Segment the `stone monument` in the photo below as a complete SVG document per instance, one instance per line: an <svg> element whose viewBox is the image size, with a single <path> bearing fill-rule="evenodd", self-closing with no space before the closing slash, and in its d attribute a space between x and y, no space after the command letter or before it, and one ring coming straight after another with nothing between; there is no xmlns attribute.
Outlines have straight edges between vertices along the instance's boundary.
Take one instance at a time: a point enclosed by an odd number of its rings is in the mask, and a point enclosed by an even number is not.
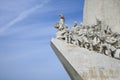
<svg viewBox="0 0 120 80"><path fill-rule="evenodd" d="M70 29L69 30L67 25L65 25L65 19L63 14L60 14L60 18L59 22L55 23L54 27L57 29L56 37L51 40L51 46L60 60L66 70L70 76L72 80L120 80L120 37L119 30L114 29L113 30L111 26L118 28L118 27L114 25L112 25L116 23L118 25L116 21L117 21L117 19L114 23L110 23L106 21L109 16L104 14L106 14L107 14L107 12L101 13L93 11L93 13L92 15L92 11L88 10L91 9L95 10L95 9L101 12L99 9L96 9L96 7L90 7L93 6L97 5L98 7L97 2L101 3L99 5L105 4L107 0L103 1L103 0L100 1L96 0L85 0L84 14L84 18L83 23L80 24L80 27L75 21L73 27ZM109 0L111 1L115 2L113 0ZM120 2L118 0L114 0L116 1ZM111 2L109 3L113 5L114 3L112 4ZM103 20L103 15L104 15L104 19ZM117 12L114 13L118 14Z"/></svg>

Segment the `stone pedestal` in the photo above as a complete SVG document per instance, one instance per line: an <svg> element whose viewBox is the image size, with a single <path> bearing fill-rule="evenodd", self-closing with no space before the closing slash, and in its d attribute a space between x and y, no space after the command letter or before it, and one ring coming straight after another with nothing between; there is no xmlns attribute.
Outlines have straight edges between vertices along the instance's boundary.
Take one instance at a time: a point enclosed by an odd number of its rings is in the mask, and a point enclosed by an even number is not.
<svg viewBox="0 0 120 80"><path fill-rule="evenodd" d="M64 41L56 39L52 39L51 42L51 46L62 63L66 70L70 76L72 80L120 80L120 60L115 59L104 55L99 53L93 52L95 51L90 51L84 48L79 48L81 47L72 44L68 44Z"/></svg>

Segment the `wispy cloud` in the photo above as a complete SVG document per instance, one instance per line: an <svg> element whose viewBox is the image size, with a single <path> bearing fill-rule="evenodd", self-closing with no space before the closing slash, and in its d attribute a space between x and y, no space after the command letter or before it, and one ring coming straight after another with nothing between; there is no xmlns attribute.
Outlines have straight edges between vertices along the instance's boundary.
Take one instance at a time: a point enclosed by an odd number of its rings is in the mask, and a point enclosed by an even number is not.
<svg viewBox="0 0 120 80"><path fill-rule="evenodd" d="M37 9L41 9L44 5L50 1L51 0L46 0L44 1L40 4L33 7L25 11L24 11L21 13L14 19L4 26L0 28L0 34L3 34L4 32L5 31L15 24L19 22L20 21L21 21L26 18L31 14L37 10Z"/></svg>

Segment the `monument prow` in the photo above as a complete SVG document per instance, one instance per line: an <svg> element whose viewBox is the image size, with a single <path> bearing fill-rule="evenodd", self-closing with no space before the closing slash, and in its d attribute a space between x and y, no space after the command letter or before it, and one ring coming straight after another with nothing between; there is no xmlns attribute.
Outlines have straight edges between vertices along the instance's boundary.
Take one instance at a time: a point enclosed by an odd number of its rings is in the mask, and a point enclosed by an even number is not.
<svg viewBox="0 0 120 80"><path fill-rule="evenodd" d="M64 41L57 39L55 39L55 38L51 40L51 46L54 51L68 73L71 79L72 80L120 80L120 60L115 59L108 56L105 56L96 52L92 51L90 51L87 49L78 47L78 46L71 44L69 44Z"/></svg>

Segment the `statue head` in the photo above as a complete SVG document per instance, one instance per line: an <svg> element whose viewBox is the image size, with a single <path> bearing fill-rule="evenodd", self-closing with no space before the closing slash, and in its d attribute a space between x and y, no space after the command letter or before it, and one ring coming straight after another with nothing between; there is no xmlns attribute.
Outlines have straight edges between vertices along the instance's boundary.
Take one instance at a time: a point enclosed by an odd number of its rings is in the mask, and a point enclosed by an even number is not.
<svg viewBox="0 0 120 80"><path fill-rule="evenodd" d="M64 18L64 15L63 14L59 14L60 18Z"/></svg>

